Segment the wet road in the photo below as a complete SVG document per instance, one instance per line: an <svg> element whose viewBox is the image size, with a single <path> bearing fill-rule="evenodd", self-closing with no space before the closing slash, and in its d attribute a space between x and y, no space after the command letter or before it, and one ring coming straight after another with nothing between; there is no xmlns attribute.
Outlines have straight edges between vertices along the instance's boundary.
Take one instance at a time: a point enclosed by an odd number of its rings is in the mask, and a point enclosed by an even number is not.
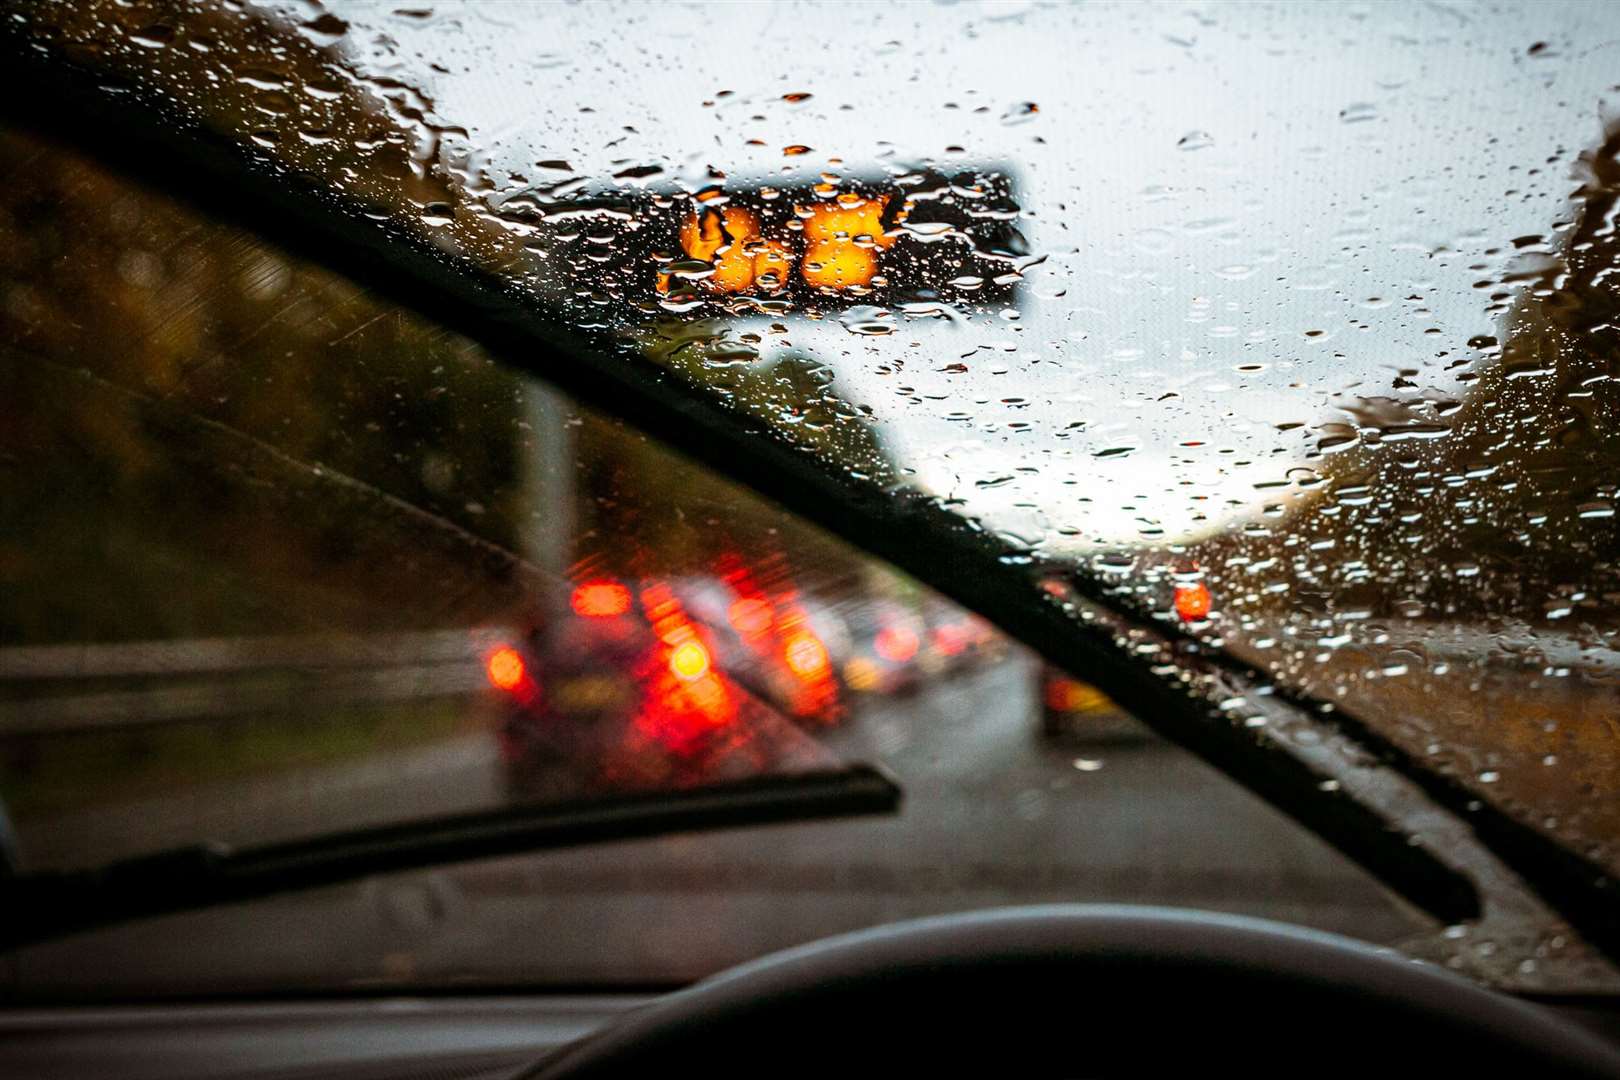
<svg viewBox="0 0 1620 1080"><path fill-rule="evenodd" d="M19 975L60 986L234 988L329 981L370 986L479 982L593 985L681 980L818 936L924 914L1004 904L1071 900L1156 903L1239 911L1394 941L1422 925L1354 866L1219 775L1161 742L1094 746L1045 740L1037 734L1034 670L1027 660L1015 659L876 704L829 741L849 760L882 760L905 785L905 805L896 817L778 826L638 841L404 874L242 906L169 917L39 947L18 956ZM243 837L470 808L500 797L503 777L490 738L464 738L378 760L164 799L129 808L125 832L96 836L91 820L61 819L24 837L36 845L100 844L105 850L159 846L165 832Z"/></svg>

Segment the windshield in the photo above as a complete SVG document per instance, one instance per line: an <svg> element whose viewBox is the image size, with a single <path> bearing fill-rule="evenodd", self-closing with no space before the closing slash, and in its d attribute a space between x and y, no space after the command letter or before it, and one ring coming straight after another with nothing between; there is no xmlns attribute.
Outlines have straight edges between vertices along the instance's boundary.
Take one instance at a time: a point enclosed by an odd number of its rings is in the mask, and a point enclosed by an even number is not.
<svg viewBox="0 0 1620 1080"><path fill-rule="evenodd" d="M1261 672L1241 693L1183 676L1235 727L1266 730L1274 693L1365 725L1394 752L1466 785L1470 796L1606 871L1619 871L1614 711L1620 583L1614 513L1613 144L1607 125L1614 10L1599 5L1391 10L1346 6L634 7L605 17L587 7L266 3L202 8L183 17L142 6L27 7L19 22L37 40L238 141L262 162L336 193L455 265L493 276L593 349L764 426L850 490L939 511L985 538L1038 606L1058 595L1100 619L1111 609L1238 655ZM648 584L678 593L691 561L552 578L622 587L643 622ZM476 535L495 502L382 487ZM739 64L729 42L780 41L779 64ZM467 553L444 549L445 574L464 579ZM560 358L523 360L566 381ZM264 403L267 425L296 426Z"/></svg>
<svg viewBox="0 0 1620 1080"><path fill-rule="evenodd" d="M623 425L495 363L474 344L34 137L0 133L0 231L10 303L0 324L6 505L29 508L6 537L0 667L0 784L21 871L81 870L206 842L251 846L516 804L553 805L883 761L906 787L898 820L760 828L473 864L103 930L7 954L10 993L24 999L382 987L529 985L642 986L685 981L782 946L899 917L1016 901L1151 900L1268 915L1391 943L1439 931L1326 846L1150 732L1094 688L1046 666L961 608ZM813 399L818 383L787 361L760 374ZM851 451L883 458L871 440Z"/></svg>
<svg viewBox="0 0 1620 1080"><path fill-rule="evenodd" d="M1451 770L1576 848L1620 868L1620 800L1593 795L1615 791L1616 573L1612 188L1604 109L1618 16L1604 4L1500 11L1233 6L861 10L747 6L711 18L672 4L601 21L585 9L343 6L340 53L361 83L403 83L431 106L417 130L470 211L511 230L534 260L512 269L568 313L591 313L720 393L757 357L808 356L882 440L900 467L891 484L931 495L1030 556L1069 562L1159 612L1237 645L1280 680L1345 704L1430 764ZM704 44L714 38L784 41L782 69L738 69ZM731 214L737 252L715 259L697 233ZM1187 620L1161 582L1209 591ZM668 283L629 260L669 257ZM693 220L693 235L629 237Z"/></svg>

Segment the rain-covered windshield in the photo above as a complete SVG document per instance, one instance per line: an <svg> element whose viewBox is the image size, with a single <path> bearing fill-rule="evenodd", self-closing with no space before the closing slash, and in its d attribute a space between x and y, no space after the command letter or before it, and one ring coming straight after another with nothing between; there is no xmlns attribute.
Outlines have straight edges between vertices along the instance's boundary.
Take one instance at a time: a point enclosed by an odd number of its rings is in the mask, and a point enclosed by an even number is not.
<svg viewBox="0 0 1620 1080"><path fill-rule="evenodd" d="M232 136L262 157L428 239L447 258L501 276L548 320L766 423L842 479L944 508L995 540L1006 564L1030 567L1029 603L1045 602L1058 579L1231 650L1263 671L1255 690L1298 692L1367 724L1403 754L1468 785L1477 798L1612 872L1620 869L1616 705L1620 665L1620 539L1615 532L1615 145L1608 124L1620 15L1609 5L1341 5L631 6L606 14L587 5L261 3L173 12L163 5L26 6L17 17L32 37ZM1236 726L1267 724L1265 701L1235 697L1218 703Z"/></svg>
<svg viewBox="0 0 1620 1080"><path fill-rule="evenodd" d="M0 543L0 781L7 857L24 873L73 872L211 842L249 848L425 819L769 780L880 761L905 790L899 815L656 839L455 866L141 922L3 953L6 996L24 1000L352 988L658 984L695 978L773 949L902 917L1005 903L1087 899L1169 903L1269 916L1392 943L1442 933L1317 839L1148 730L1092 686L1039 663L980 619L624 425L496 362L470 341L40 139L0 130L0 266L6 300L0 330L0 505L16 510ZM14 903L7 940L29 939L30 911ZM763 372L788 384L796 369L785 362Z"/></svg>

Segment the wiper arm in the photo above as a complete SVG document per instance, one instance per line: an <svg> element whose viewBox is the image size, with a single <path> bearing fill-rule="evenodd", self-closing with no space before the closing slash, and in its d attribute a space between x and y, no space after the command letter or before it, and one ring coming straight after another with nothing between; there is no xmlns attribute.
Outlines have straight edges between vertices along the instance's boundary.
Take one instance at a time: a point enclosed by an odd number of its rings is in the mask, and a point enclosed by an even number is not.
<svg viewBox="0 0 1620 1080"><path fill-rule="evenodd" d="M92 870L31 874L0 882L0 948L13 948L96 927L178 911L266 897L283 892L458 861L687 832L898 812L902 790L893 778L875 766L861 766L739 781L690 789L555 805L522 805L329 834L308 839L249 848L203 845L116 862Z"/></svg>

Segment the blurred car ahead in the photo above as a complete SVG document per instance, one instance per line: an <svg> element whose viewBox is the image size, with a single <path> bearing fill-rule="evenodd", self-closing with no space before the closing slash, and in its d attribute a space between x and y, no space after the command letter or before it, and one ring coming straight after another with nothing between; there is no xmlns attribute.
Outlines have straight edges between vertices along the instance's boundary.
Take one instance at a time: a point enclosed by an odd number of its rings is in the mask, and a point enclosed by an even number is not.
<svg viewBox="0 0 1620 1080"><path fill-rule="evenodd" d="M1146 726L1128 714L1097 688L1050 665L1043 664L1038 668L1041 733L1049 738L1088 743L1123 743L1152 741L1157 738Z"/></svg>
<svg viewBox="0 0 1620 1080"><path fill-rule="evenodd" d="M926 630L920 661L928 672L951 673L963 672L987 663L993 663L1004 658L1008 651L1006 640L984 619L935 595L928 595L921 604L921 614Z"/></svg>
<svg viewBox="0 0 1620 1080"><path fill-rule="evenodd" d="M706 628L716 661L730 676L787 715L814 728L838 724L846 716L843 688L838 672L839 663L848 654L849 630L832 609L800 594L791 587L764 588L744 572L733 572L725 578L685 577L672 581L670 586L685 609Z"/></svg>
<svg viewBox="0 0 1620 1080"><path fill-rule="evenodd" d="M842 713L824 645L790 612L762 650L769 657L782 653L780 664L756 655L723 621L718 627L694 616L684 598L703 600L704 583L647 581L634 588L621 581L603 578L585 581L573 588L565 611L488 645L485 656L486 677L501 698L506 715L500 729L501 757L514 793L545 794L708 782L755 773L763 768L819 759L820 753L783 713L814 726L835 722ZM791 679L778 678L778 667L790 671Z"/></svg>
<svg viewBox="0 0 1620 1080"><path fill-rule="evenodd" d="M798 601L774 602L746 597L714 578L643 581L634 586L611 578L594 578L572 588L567 605L529 629L490 641L484 654L484 673L502 700L501 754L513 792L548 793L709 782L823 757L796 725L813 729L841 721L845 709L827 640L841 641L842 627L821 610Z"/></svg>
<svg viewBox="0 0 1620 1080"><path fill-rule="evenodd" d="M1044 663L1037 668L1037 698L1040 704L1040 730L1045 737L1092 743L1150 742L1157 738L1149 728L1131 716L1097 688L1053 665ZM1213 597L1197 566L1175 567L1166 586L1154 590L1155 607L1169 612L1169 617L1186 626L1201 626L1216 617ZM1059 580L1046 583L1047 592L1066 597L1068 588Z"/></svg>
<svg viewBox="0 0 1620 1080"><path fill-rule="evenodd" d="M850 637L850 654L842 669L844 682L852 693L880 695L909 693L917 689L924 675L923 650L927 640L928 629L923 620L911 607L894 600L881 599L848 607L843 613Z"/></svg>

